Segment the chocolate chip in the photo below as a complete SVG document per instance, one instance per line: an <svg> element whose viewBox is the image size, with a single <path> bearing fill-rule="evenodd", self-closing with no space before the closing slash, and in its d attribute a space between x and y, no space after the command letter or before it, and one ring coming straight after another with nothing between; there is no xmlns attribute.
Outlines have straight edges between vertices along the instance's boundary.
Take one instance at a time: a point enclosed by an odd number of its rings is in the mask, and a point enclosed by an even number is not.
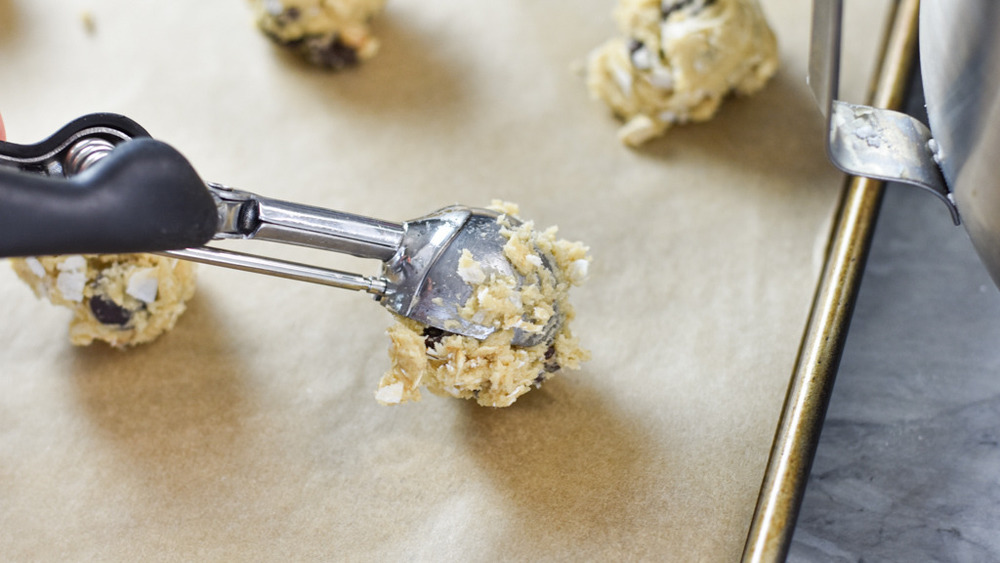
<svg viewBox="0 0 1000 563"><path fill-rule="evenodd" d="M283 14L289 21L293 21L298 20L301 16L301 12L298 7L289 7L285 10Z"/></svg>
<svg viewBox="0 0 1000 563"><path fill-rule="evenodd" d="M90 299L89 307L95 318L102 324L124 326L128 324L132 315L130 311L109 300L99 296L95 296Z"/></svg>
<svg viewBox="0 0 1000 563"><path fill-rule="evenodd" d="M333 70L340 70L357 65L360 61L355 49L341 42L339 38L319 35L306 36L293 39L285 39L274 33L264 29L266 35L277 44L296 52L313 64Z"/></svg>
<svg viewBox="0 0 1000 563"><path fill-rule="evenodd" d="M328 40L318 39L320 40L308 41L308 55L311 61L317 64L333 70L338 70L357 65L359 61L357 53L353 48L343 43L338 39Z"/></svg>
<svg viewBox="0 0 1000 563"><path fill-rule="evenodd" d="M631 37L628 41L627 47L630 54L633 54L644 47L644 43L639 40Z"/></svg>
<svg viewBox="0 0 1000 563"><path fill-rule="evenodd" d="M448 333L435 327L428 326L424 330L422 334L425 338L424 343L425 343L425 347L429 349L435 347Z"/></svg>
<svg viewBox="0 0 1000 563"><path fill-rule="evenodd" d="M552 373L560 370L561 368L560 364L553 359L556 355L556 350L555 345L551 345L546 350L544 357L546 361L543 366L545 372Z"/></svg>

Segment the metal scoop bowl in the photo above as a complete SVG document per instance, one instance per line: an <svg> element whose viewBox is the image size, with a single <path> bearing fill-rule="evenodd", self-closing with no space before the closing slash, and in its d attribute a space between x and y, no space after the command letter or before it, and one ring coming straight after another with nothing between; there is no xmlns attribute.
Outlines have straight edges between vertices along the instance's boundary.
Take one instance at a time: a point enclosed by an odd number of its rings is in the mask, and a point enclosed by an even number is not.
<svg viewBox="0 0 1000 563"><path fill-rule="evenodd" d="M403 224L404 236L398 252L384 264L383 277L387 283L386 291L380 302L388 309L400 315L440 329L480 339L485 338L495 331L495 327L476 323L458 314L457 310L472 298L473 287L458 275L460 258L465 250L470 251L486 275L509 276L524 281L504 254L506 239L502 234L497 212L456 206L443 209L425 217ZM528 347L552 340L561 320L557 310L540 331L530 332L519 328L514 330L513 345ZM543 264L553 275L557 275L546 256L540 253ZM513 226L520 223L515 219L507 216L506 221Z"/></svg>

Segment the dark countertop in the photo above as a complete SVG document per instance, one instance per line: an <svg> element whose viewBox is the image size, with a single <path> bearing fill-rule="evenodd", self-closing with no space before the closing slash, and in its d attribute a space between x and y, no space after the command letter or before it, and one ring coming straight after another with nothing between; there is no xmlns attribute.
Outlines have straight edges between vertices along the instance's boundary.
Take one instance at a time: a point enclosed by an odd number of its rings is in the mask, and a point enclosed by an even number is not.
<svg viewBox="0 0 1000 563"><path fill-rule="evenodd" d="M979 261L963 228L954 227L942 202L916 188L890 184L886 194L843 357L790 552L789 561L1000 561L1000 294Z"/></svg>

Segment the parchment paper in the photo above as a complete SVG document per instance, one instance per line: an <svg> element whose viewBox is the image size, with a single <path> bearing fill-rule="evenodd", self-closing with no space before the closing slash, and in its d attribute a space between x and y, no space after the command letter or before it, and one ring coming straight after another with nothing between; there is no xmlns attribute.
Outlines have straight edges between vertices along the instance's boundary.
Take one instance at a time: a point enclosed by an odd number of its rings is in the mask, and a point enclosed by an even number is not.
<svg viewBox="0 0 1000 563"><path fill-rule="evenodd" d="M705 560L734 560L741 550L813 290L841 178L823 157L821 119L805 83L810 3L797 0L763 2L780 40L784 69L760 95L728 102L713 123L678 128L639 151L618 146L615 120L588 95L570 66L615 32L609 0L393 1L374 27L384 46L377 58L355 72L319 72L276 50L254 29L243 1L0 0L0 104L12 142L36 142L79 115L101 110L127 114L185 154L205 178L272 196L401 222L455 202L481 206L496 197L521 203L523 216L590 244L594 258L591 282L575 291L579 333L594 355L582 371L563 374L502 411L433 396L399 408L378 407L372 395L386 360L388 314L362 294L209 267L200 268L199 292L175 330L151 345L123 352L99 345L79 350L66 343L67 312L37 300L3 263L0 272L0 554L12 560ZM851 3L845 56L844 97L861 102L888 1ZM237 248L375 274L378 264L245 242Z"/></svg>

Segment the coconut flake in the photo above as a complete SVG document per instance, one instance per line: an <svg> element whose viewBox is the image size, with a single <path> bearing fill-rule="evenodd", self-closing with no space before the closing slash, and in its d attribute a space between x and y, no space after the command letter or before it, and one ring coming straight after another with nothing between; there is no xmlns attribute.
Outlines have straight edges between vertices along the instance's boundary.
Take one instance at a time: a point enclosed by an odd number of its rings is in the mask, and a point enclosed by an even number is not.
<svg viewBox="0 0 1000 563"><path fill-rule="evenodd" d="M56 280L56 286L61 295L66 299L70 301L79 302L83 301L83 293L86 283L86 277L84 273L79 271L64 272L59 274Z"/></svg>
<svg viewBox="0 0 1000 563"><path fill-rule="evenodd" d="M631 61L634 67L639 70L647 70L651 68L653 64L653 57L650 51L647 47L643 46L631 51L630 56Z"/></svg>
<svg viewBox="0 0 1000 563"><path fill-rule="evenodd" d="M508 297L508 299L517 309L521 309L523 306L523 301L520 292L513 291Z"/></svg>
<svg viewBox="0 0 1000 563"><path fill-rule="evenodd" d="M630 71L622 68L615 64L612 63L608 65L612 76L621 91L623 96L630 97L632 92L633 81L632 76Z"/></svg>
<svg viewBox="0 0 1000 563"><path fill-rule="evenodd" d="M404 384L401 382L397 382L381 388L376 391L375 396L376 401L382 404L399 404L402 400L404 389Z"/></svg>
<svg viewBox="0 0 1000 563"><path fill-rule="evenodd" d="M571 263L569 270L569 276L572 284L579 284L586 280L589 272L589 261L585 259L578 259Z"/></svg>
<svg viewBox="0 0 1000 563"><path fill-rule="evenodd" d="M157 273L155 268L143 268L135 271L128 279L126 290L127 294L147 304L153 303L156 299L158 290L158 280Z"/></svg>
<svg viewBox="0 0 1000 563"><path fill-rule="evenodd" d="M67 257L61 262L57 264L57 268L61 271L69 271L84 270L87 264L86 259L81 255L72 255Z"/></svg>
<svg viewBox="0 0 1000 563"><path fill-rule="evenodd" d="M675 83L673 74L669 68L661 65L656 65L651 70L648 76L649 82L655 87L664 90L673 90Z"/></svg>
<svg viewBox="0 0 1000 563"><path fill-rule="evenodd" d="M86 259L79 255L73 255L68 257L56 267L61 271L56 280L56 286L58 290L64 298L70 301L79 302L83 301L83 292L86 285Z"/></svg>
<svg viewBox="0 0 1000 563"><path fill-rule="evenodd" d="M478 285L484 283L486 279L486 275L479 262L476 261L471 253L468 249L464 249L460 258L457 272L460 278L468 284L473 285Z"/></svg>
<svg viewBox="0 0 1000 563"><path fill-rule="evenodd" d="M44 267L39 260L35 257L26 257L25 262L28 267L37 277L42 278L46 277L46 271Z"/></svg>

